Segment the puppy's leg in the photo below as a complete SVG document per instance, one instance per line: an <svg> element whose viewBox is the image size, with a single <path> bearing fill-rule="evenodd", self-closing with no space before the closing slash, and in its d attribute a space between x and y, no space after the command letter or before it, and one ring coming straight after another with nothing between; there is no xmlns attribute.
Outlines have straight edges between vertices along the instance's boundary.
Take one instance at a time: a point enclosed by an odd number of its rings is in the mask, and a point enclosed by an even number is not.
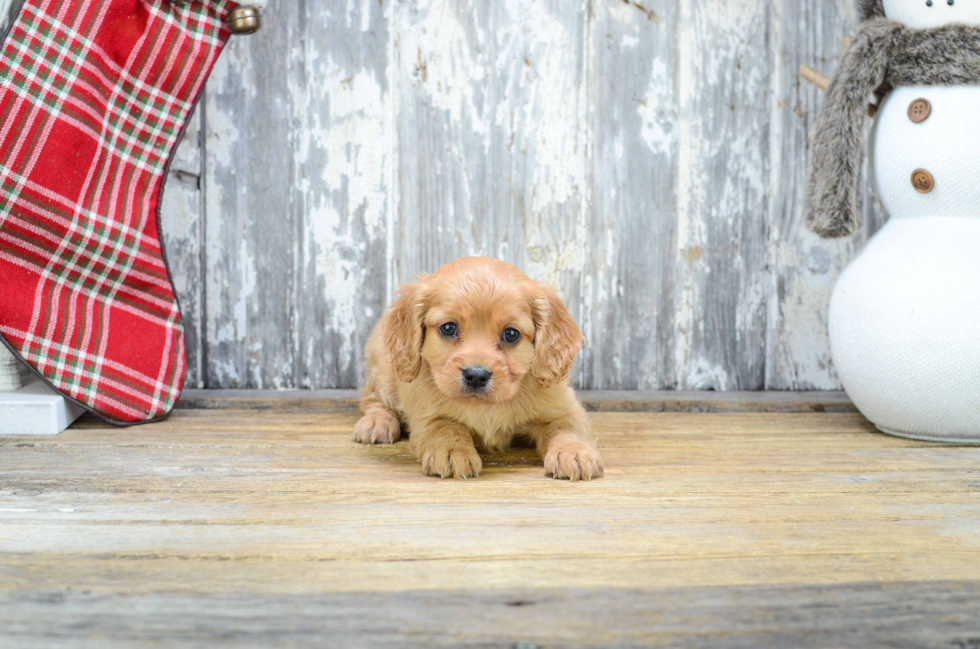
<svg viewBox="0 0 980 649"><path fill-rule="evenodd" d="M482 469L482 461L475 447L472 436L466 428L455 422L445 419L437 419L420 425L410 422L412 433L410 439L413 452L421 461L424 474L444 478L452 477L460 479L478 477Z"/></svg>
<svg viewBox="0 0 980 649"><path fill-rule="evenodd" d="M363 444L388 443L393 443L399 440L401 436L401 425L397 414L383 402L371 388L365 388L361 401L361 409L364 414L354 427L353 439Z"/></svg>
<svg viewBox="0 0 980 649"><path fill-rule="evenodd" d="M537 448L543 459L546 474L556 478L573 480L588 480L601 477L603 473L602 458L595 446L594 438L589 427L585 414L581 412L553 421L536 423L530 426L529 431L533 437Z"/></svg>

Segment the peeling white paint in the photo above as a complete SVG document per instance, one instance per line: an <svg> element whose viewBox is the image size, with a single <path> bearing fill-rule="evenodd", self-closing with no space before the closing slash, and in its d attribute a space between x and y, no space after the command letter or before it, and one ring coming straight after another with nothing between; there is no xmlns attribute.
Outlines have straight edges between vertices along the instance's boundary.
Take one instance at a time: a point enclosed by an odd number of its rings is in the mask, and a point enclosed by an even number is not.
<svg viewBox="0 0 980 649"><path fill-rule="evenodd" d="M653 61L650 81L646 94L637 104L637 109L642 121L640 136L653 155L667 155L673 150L676 135L675 126L676 116L669 111L669 98L674 94L673 80L665 62L661 58Z"/></svg>
<svg viewBox="0 0 980 649"><path fill-rule="evenodd" d="M678 58L677 89L679 106L678 133L678 164L676 240L679 252L690 245L698 245L694 235L696 215L692 214L692 195L699 191L698 182L700 176L695 169L696 161L693 156L692 130L694 117L692 104L695 92L693 77L695 73L694 50L696 43L693 27L692 0L679 0ZM694 279L689 273L681 271L675 281L677 288L674 307L675 334L674 338L673 371L677 374L690 363L694 322Z"/></svg>
<svg viewBox="0 0 980 649"><path fill-rule="evenodd" d="M466 29L457 16L452 0L419 1L412 12L425 17L423 21L401 35L399 46L401 53L401 77L414 80L415 84L424 88L432 107L448 113L447 124L459 124L465 117L471 135L486 145L490 124L475 96L476 90L490 72L488 68L493 63L484 59L479 47L483 44L467 37Z"/></svg>
<svg viewBox="0 0 980 649"><path fill-rule="evenodd" d="M321 323L330 332L355 332L362 314L357 308L361 287L357 284L366 244L350 227L349 220L355 212L374 236L384 236L387 217L385 103L380 83L370 71L350 73L333 61L329 54L318 60L313 54L306 54L306 64L314 68L316 78L328 80L327 84L314 88L293 88L294 119L303 124L303 137L299 138L295 162L298 169L318 168L311 161L325 159L326 163L319 177L300 177L296 189L306 206L305 227L315 252L314 269L323 291L320 297L329 307L328 321ZM333 353L342 358L356 356L353 337L347 334ZM304 354L307 365L316 365L315 349L307 347ZM329 107L322 114L316 107Z"/></svg>
<svg viewBox="0 0 980 649"><path fill-rule="evenodd" d="M684 380L684 389L725 391L733 388L730 383L727 369L719 364L713 364L702 358L697 358L688 366Z"/></svg>
<svg viewBox="0 0 980 649"><path fill-rule="evenodd" d="M392 295L399 282L462 254L491 254L515 262L533 276L560 288L579 317L590 343L581 359L607 388L625 385L727 389L745 387L755 366L766 365L765 385L837 387L824 338L826 299L853 247L817 242L800 233L798 196L805 177L805 116L816 108L810 90L797 90L794 68L799 60L818 62L838 55L840 35L855 19L852 3L775 0L645 2L658 19L623 1L512 0L463 6L452 0L348 0L307 9L319 24L298 23L299 5L283 5L265 29L292 31L233 41L209 84L205 182L207 230L204 248L207 370L218 385L331 387L362 369L360 333L379 316L382 306L367 294ZM244 172L265 161L241 160L242 152L267 150L286 162L294 179L279 213L260 214ZM242 115L263 100L288 124L289 142L263 141ZM637 327L606 331L610 310L625 309L648 323L651 338L622 344L610 336L637 334ZM188 258L195 244L189 194L173 210L174 235ZM248 81L270 64L289 79L288 92L266 98ZM288 223L293 248L262 240L247 224ZM638 79L627 94L600 97L598 75L625 74ZM259 295L269 272L288 276L289 295ZM635 166L672 177L667 189L650 187L663 179L636 175ZM175 272L177 283L192 285L194 267L190 260ZM659 275L644 284L633 276L642 253L645 271ZM271 244L282 258L281 269L263 262ZM629 246L639 230L652 243L649 251ZM263 330L264 318L288 324L282 333ZM287 60L255 60L250 52L282 53ZM771 242L759 241L767 217Z"/></svg>
<svg viewBox="0 0 980 649"><path fill-rule="evenodd" d="M842 37L852 31L858 20L856 4L847 0L836 0L827 3L777 6L771 29L772 66L769 131L770 167L767 190L770 197L770 275L766 348L766 387L770 389L841 389L832 364L827 333L827 308L836 279L852 255L854 244L846 241L822 241L804 229L800 211L806 179L806 162L800 154L808 147L808 132L813 126L822 93L809 85L800 83L792 58L784 55L801 47L801 33L813 49L807 61L829 71L842 52ZM871 194L865 187L865 198Z"/></svg>

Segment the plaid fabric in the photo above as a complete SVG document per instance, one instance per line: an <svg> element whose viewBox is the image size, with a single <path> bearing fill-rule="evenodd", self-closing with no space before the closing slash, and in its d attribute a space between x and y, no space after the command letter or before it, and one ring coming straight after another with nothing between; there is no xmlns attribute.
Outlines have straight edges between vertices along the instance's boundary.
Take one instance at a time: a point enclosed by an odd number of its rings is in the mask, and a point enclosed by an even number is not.
<svg viewBox="0 0 980 649"><path fill-rule="evenodd" d="M235 4L221 0L198 0L184 5L162 0L26 0L0 49L0 333L9 346L56 388L107 420L117 423L145 422L169 413L179 396L185 373L183 327L158 232L157 211L169 158L204 83L229 34L222 23Z"/></svg>

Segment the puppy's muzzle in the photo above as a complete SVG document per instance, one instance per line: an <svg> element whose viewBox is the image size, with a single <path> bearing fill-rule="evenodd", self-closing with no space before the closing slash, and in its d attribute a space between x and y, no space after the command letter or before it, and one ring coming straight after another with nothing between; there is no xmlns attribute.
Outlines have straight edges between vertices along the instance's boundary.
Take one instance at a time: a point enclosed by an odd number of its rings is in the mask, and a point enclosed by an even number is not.
<svg viewBox="0 0 980 649"><path fill-rule="evenodd" d="M491 381L492 373L489 369L479 366L473 366L462 369L462 377L463 383L469 390L478 391L485 389Z"/></svg>

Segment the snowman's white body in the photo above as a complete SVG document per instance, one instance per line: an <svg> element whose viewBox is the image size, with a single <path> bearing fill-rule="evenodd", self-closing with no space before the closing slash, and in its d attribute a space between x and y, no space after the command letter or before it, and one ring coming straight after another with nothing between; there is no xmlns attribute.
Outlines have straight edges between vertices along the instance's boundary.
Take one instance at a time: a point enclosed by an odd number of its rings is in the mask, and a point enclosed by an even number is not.
<svg viewBox="0 0 980 649"><path fill-rule="evenodd" d="M885 100L877 117L872 148L874 179L890 220L843 273L835 289L829 315L831 349L836 369L850 397L865 416L884 431L910 437L980 442L980 114L980 86L923 86L896 88ZM912 174L919 169L927 170L934 180L933 190L921 194L912 184ZM927 119L918 123L909 118L909 106L918 99L926 99L932 109Z"/></svg>

